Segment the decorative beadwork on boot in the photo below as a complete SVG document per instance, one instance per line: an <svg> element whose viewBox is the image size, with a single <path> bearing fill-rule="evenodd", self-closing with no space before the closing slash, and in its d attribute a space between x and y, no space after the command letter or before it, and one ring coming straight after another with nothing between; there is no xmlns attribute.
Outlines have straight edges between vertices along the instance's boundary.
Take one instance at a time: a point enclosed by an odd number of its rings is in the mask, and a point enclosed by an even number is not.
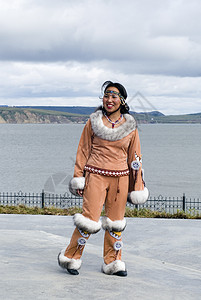
<svg viewBox="0 0 201 300"><path fill-rule="evenodd" d="M123 242L121 241L116 241L113 246L115 251L117 251L121 250L123 246Z"/></svg>
<svg viewBox="0 0 201 300"><path fill-rule="evenodd" d="M78 237L77 243L77 247L73 255L74 258L74 256L78 250L80 251L80 255L82 255L82 251L86 244L87 240L85 238L81 237L79 239Z"/></svg>
<svg viewBox="0 0 201 300"><path fill-rule="evenodd" d="M86 245L87 240L84 238L79 238L78 241L78 245L83 247L84 246Z"/></svg>
<svg viewBox="0 0 201 300"><path fill-rule="evenodd" d="M103 273L107 274L108 275L112 275L118 272L122 271L126 271L125 264L125 263L120 260L116 260L106 265L105 263L103 264L102 269Z"/></svg>
<svg viewBox="0 0 201 300"><path fill-rule="evenodd" d="M98 222L91 220L90 219L86 217L81 214L78 213L74 215L74 225L79 229L85 232L85 231L89 233L90 234L94 234L98 232L101 228L101 221L99 220Z"/></svg>
<svg viewBox="0 0 201 300"><path fill-rule="evenodd" d="M119 240L121 239L121 232L111 231L109 231L109 234L116 239Z"/></svg>
<svg viewBox="0 0 201 300"><path fill-rule="evenodd" d="M71 259L65 256L64 257L65 249L64 249L62 250L61 251L58 256L58 262L59 266L65 269L70 269L79 270L81 266L82 260L80 259L75 259L71 258Z"/></svg>
<svg viewBox="0 0 201 300"><path fill-rule="evenodd" d="M126 219L113 221L107 217L103 217L102 220L102 228L105 230L116 232L121 232L125 229L126 225Z"/></svg>
<svg viewBox="0 0 201 300"><path fill-rule="evenodd" d="M84 238L88 238L90 234L86 231L80 230L82 229L77 228L80 233Z"/></svg>

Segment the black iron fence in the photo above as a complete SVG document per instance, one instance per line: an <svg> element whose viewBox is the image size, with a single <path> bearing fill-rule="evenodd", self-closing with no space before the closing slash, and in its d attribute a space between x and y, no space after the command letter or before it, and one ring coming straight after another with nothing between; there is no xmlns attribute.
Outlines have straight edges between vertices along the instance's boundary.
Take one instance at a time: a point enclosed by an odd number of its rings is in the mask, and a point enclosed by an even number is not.
<svg viewBox="0 0 201 300"><path fill-rule="evenodd" d="M0 193L0 205L6 206L13 206L24 205L28 207L39 207L43 208L46 207L67 208L75 206L80 207L82 206L82 199L83 198L74 196L68 192L67 192L63 194L54 194L46 193L43 191L40 193L24 193L20 191L16 193L4 193L6 192Z"/></svg>
<svg viewBox="0 0 201 300"><path fill-rule="evenodd" d="M42 207L40 208L49 207L61 208L78 207L82 207L82 198L74 196L71 193L67 192L63 194L53 194L47 193L43 191L40 193L24 193L20 191L16 193L10 193L6 192L0 193L0 205L7 206L13 206L24 205L30 207ZM145 204L141 205L134 205L127 202L127 206L131 208L138 208L136 209L146 208L153 211L157 211L169 213L175 213L178 211L182 211L187 212L191 214L201 214L201 200L197 198L187 198L185 194L180 197L165 197L161 195L157 197L150 197Z"/></svg>
<svg viewBox="0 0 201 300"><path fill-rule="evenodd" d="M142 208L146 208L152 211L166 212L167 213L173 214L179 211L187 212L191 214L191 215L195 215L196 214L201 215L201 200L198 198L187 198L185 194L184 194L180 197L165 197L161 195L160 195L156 197L149 197L149 198L145 204L141 205L131 205L131 207L134 206L138 208L138 209ZM127 206L130 206L128 202Z"/></svg>

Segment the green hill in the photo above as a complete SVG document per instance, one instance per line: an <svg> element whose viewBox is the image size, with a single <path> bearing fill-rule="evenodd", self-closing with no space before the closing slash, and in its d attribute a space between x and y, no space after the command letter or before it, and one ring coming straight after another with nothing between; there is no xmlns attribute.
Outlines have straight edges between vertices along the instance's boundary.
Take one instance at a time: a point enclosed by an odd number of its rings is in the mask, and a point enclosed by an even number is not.
<svg viewBox="0 0 201 300"><path fill-rule="evenodd" d="M38 107L12 107L0 106L0 123L11 123L15 124L30 123L55 123L59 124L72 123L85 123L89 117L89 115L97 108L93 107ZM150 123L184 123L186 124L201 123L201 113L190 114L182 115L172 115L166 116L156 110L151 112L142 113L131 112L139 123L149 124Z"/></svg>
<svg viewBox="0 0 201 300"><path fill-rule="evenodd" d="M75 114L64 112L50 110L46 110L30 108L25 108L27 109L16 107L0 107L0 123L11 123L15 124L30 123L58 123L56 124L65 123L85 123L87 119L88 119L86 115Z"/></svg>
<svg viewBox="0 0 201 300"><path fill-rule="evenodd" d="M196 113L194 114L178 115L160 116L153 118L153 122L155 121L157 123L181 123L190 124L197 123L201 123L201 113Z"/></svg>

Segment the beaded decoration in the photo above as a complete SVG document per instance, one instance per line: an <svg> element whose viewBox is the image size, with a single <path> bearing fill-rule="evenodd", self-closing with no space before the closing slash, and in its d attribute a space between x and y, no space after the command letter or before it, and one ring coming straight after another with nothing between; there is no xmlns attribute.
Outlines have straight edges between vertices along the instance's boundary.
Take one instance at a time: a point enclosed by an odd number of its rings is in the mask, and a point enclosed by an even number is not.
<svg viewBox="0 0 201 300"><path fill-rule="evenodd" d="M119 93L115 91L111 91L109 90L105 92L104 95L111 94L115 94L119 96L121 101L121 104L124 105L125 105L125 100L123 96Z"/></svg>
<svg viewBox="0 0 201 300"><path fill-rule="evenodd" d="M114 122L104 113L104 115L108 121L112 124L112 129L113 129L115 125L120 123L122 121L123 117L123 115L121 114L119 119Z"/></svg>

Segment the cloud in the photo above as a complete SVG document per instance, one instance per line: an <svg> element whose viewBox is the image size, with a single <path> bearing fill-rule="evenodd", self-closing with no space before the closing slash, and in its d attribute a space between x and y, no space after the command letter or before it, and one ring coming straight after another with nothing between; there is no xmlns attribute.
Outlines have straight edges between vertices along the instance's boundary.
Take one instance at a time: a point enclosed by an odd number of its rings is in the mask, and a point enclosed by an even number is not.
<svg viewBox="0 0 201 300"><path fill-rule="evenodd" d="M130 95L134 95L137 91L152 99L163 99L164 103L170 98L177 99L178 103L185 103L184 99L199 99L201 95L201 57L200 18L201 2L197 0L188 1L184 0L172 0L168 1L152 0L131 1L109 0L67 0L59 0L55 1L47 0L14 0L6 1L0 0L0 38L1 42L0 53L1 81L0 86L1 100L8 99L46 99L60 99L61 103L64 97L76 97L77 101L83 97L96 97L103 82L109 79L122 82L127 88ZM193 107L200 110L199 102ZM164 104L164 110L169 111ZM181 106L181 112L185 109Z"/></svg>
<svg viewBox="0 0 201 300"><path fill-rule="evenodd" d="M199 96L201 92L200 78L194 77L160 76L141 74L134 74L114 73L107 65L72 62L64 63L53 63L9 62L11 63L3 62L0 65L1 72L0 75L0 100L1 104L16 105L73 105L96 106L100 104L99 96L101 95L101 86L106 79L111 79L115 81L123 83L126 87L129 95L128 102L135 94L139 92L153 104L149 106L149 110L153 110L153 106L165 114L191 113L201 111L201 100ZM134 103L135 111L142 111L139 103Z"/></svg>
<svg viewBox="0 0 201 300"><path fill-rule="evenodd" d="M46 2L12 0L2 6L1 12L0 37L2 42L0 52L1 59L8 60L48 62L65 61L74 61L85 62L107 60L121 65L122 70L131 72L133 69L137 73L185 75L200 76L201 59L199 54L201 49L199 29L200 19L197 9L201 7L199 1L170 1L162 4L158 0L146 1L91 1L58 1L56 5L55 1ZM193 24L189 28L188 23Z"/></svg>

